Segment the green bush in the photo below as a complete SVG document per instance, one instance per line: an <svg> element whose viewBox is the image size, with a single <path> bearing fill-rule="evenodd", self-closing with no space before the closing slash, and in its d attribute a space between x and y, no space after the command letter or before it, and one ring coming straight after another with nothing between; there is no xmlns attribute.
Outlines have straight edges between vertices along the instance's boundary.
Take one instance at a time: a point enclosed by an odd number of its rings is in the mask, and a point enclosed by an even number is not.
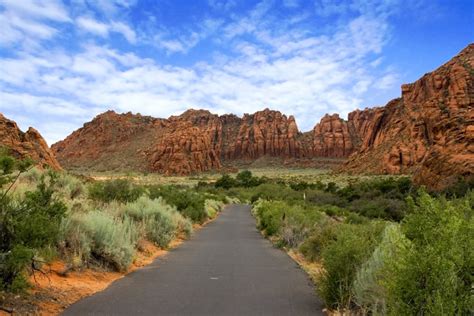
<svg viewBox="0 0 474 316"><path fill-rule="evenodd" d="M144 192L143 188L137 186L132 184L129 180L125 179L117 179L101 182L95 182L88 187L89 198L107 203L115 200L124 203L128 202L132 202L138 199Z"/></svg>
<svg viewBox="0 0 474 316"><path fill-rule="evenodd" d="M285 185L280 184L268 183L259 185L251 190L252 194L250 200L253 203L259 199L272 200L282 200L287 202L298 201L302 201L303 199L304 193L295 191Z"/></svg>
<svg viewBox="0 0 474 316"><path fill-rule="evenodd" d="M384 231L382 240L372 254L369 260L365 262L357 272L356 278L353 285L354 301L364 314L377 315L387 315L387 291L384 285L387 275L387 269L392 263L397 258L404 252L409 245L409 241L401 231L400 226L395 224L388 224Z"/></svg>
<svg viewBox="0 0 474 316"><path fill-rule="evenodd" d="M59 224L65 214L66 206L54 194L56 186L57 174L50 172L41 176L35 190L25 192L24 197L17 200L11 198L10 193L16 181L27 169L30 165L31 161L17 161L11 157L3 155L0 159L0 166L1 170L0 181L1 188L0 194L0 288L12 291L20 290L28 284L23 273L26 267L33 265L35 255L42 249L55 243L59 232ZM14 171L18 173L13 176Z"/></svg>
<svg viewBox="0 0 474 316"><path fill-rule="evenodd" d="M320 294L330 308L349 308L353 302L352 291L352 285L359 267L369 258L378 242L385 223L371 222L363 225L343 224L338 225L335 238L328 243L322 250L322 259L324 271L318 285Z"/></svg>
<svg viewBox="0 0 474 316"><path fill-rule="evenodd" d="M262 230L266 236L271 236L277 234L280 228L283 218L284 211L288 205L284 202L280 201L275 201L259 200L254 207L254 213L257 218L257 225L258 229Z"/></svg>
<svg viewBox="0 0 474 316"><path fill-rule="evenodd" d="M59 192L64 193L65 197L71 200L75 199L82 195L86 191L83 182L78 178L72 175L62 172L58 178L58 182Z"/></svg>
<svg viewBox="0 0 474 316"><path fill-rule="evenodd" d="M205 208L207 215L208 218L213 218L221 211L225 204L221 201L212 199L206 199L205 202Z"/></svg>
<svg viewBox="0 0 474 316"><path fill-rule="evenodd" d="M406 204L403 200L395 199L391 199L379 196L371 199L363 198L352 201L348 207L352 211L366 217L371 218L377 218L391 220L395 221L399 221L403 218L405 214Z"/></svg>
<svg viewBox="0 0 474 316"><path fill-rule="evenodd" d="M296 205L286 205L283 211L283 218L280 229L279 235L285 245L294 248L299 247L303 241L307 239L315 229L318 223L325 219L325 216L321 212L314 208L306 207L306 208Z"/></svg>
<svg viewBox="0 0 474 316"><path fill-rule="evenodd" d="M171 240L176 237L177 233L184 232L188 237L191 232L191 225L189 221L185 219L173 208L168 205L160 198L152 200L147 197L142 196L137 201L126 204L124 208L124 214L130 217L139 226L143 236L151 240L161 247L166 248ZM179 231L180 228L184 231Z"/></svg>
<svg viewBox="0 0 474 316"><path fill-rule="evenodd" d="M205 196L189 189L180 188L171 186L154 186L149 188L149 195L151 199L161 197L169 204L175 206L182 215L192 220L193 222L202 223L207 219L207 213L205 209Z"/></svg>
<svg viewBox="0 0 474 316"><path fill-rule="evenodd" d="M316 209L312 208L307 208L297 205L292 205L282 201L275 201L259 200L254 206L253 212L257 219L257 227L264 232L265 236L275 236L279 238L284 245L291 247L298 247L311 233L315 228L316 224L324 219L324 215Z"/></svg>
<svg viewBox="0 0 474 316"><path fill-rule="evenodd" d="M237 186L237 184L236 180L229 175L228 174L224 174L214 184L216 188L230 189L231 188Z"/></svg>
<svg viewBox="0 0 474 316"><path fill-rule="evenodd" d="M99 211L93 211L88 213L73 215L62 224L62 240L64 251L80 257L81 262L98 262L119 271L125 271L132 262L135 252L135 246L139 236L134 224L129 218L120 219L114 217L107 213Z"/></svg>
<svg viewBox="0 0 474 316"><path fill-rule="evenodd" d="M247 170L243 170L237 174L235 179L230 176L231 175L226 174L222 175L215 183L215 187L218 188L229 189L235 187L242 187L249 188L257 186L265 182L265 179L263 178L256 177L252 175L251 171Z"/></svg>
<svg viewBox="0 0 474 316"><path fill-rule="evenodd" d="M302 244L299 249L306 259L313 262L318 261L321 259L323 249L325 249L331 242L336 240L336 235L338 223L328 219L325 219L316 225L311 234Z"/></svg>
<svg viewBox="0 0 474 316"><path fill-rule="evenodd" d="M410 246L400 255L393 259L387 273L387 279L385 283L388 293L388 302L389 312L394 315L467 315L471 313L473 305L472 294L474 263L474 221L472 203L473 194L468 194L463 200L447 201L443 198L435 198L421 191L418 198L409 200L410 209L402 224L402 230L410 241Z"/></svg>

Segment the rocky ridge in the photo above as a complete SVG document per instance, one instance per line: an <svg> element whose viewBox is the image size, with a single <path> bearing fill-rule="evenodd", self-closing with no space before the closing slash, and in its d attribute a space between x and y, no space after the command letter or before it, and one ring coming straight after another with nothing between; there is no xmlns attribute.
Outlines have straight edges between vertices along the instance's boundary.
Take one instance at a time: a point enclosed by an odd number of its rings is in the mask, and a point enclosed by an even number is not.
<svg viewBox="0 0 474 316"><path fill-rule="evenodd" d="M267 109L239 117L231 114L219 116L204 110L189 110L178 116L160 119L131 114L118 114L111 111L101 114L52 148L61 164L66 168L81 168L91 170L139 170L181 175L218 169L241 162L252 162L267 157L279 159L287 164L310 166L315 159L348 159L339 170L353 173L414 174L417 182L426 184L434 188L441 188L452 182L459 176L472 176L474 151L473 105L474 101L474 44L471 44L449 62L411 84L403 85L401 97L390 101L386 106L352 111L346 121L336 114L325 115L312 131L303 133L298 130L294 117Z"/></svg>
<svg viewBox="0 0 474 316"><path fill-rule="evenodd" d="M342 171L394 174L414 174L414 181L434 189L441 189L455 182L458 177L473 177L474 167L474 44L470 44L454 58L434 71L426 74L414 83L402 85L400 98L392 100L384 107L369 110L365 113L361 111L357 116L371 116L365 123L362 142L358 151L354 153L343 167ZM354 112L349 115L349 120L354 119Z"/></svg>
<svg viewBox="0 0 474 316"><path fill-rule="evenodd" d="M10 154L19 159L30 158L37 163L41 167L48 166L56 170L61 170L61 167L54 155L49 148L46 142L37 130L31 127L26 132L22 132L14 121L7 119L4 115L0 114L0 146L7 148Z"/></svg>

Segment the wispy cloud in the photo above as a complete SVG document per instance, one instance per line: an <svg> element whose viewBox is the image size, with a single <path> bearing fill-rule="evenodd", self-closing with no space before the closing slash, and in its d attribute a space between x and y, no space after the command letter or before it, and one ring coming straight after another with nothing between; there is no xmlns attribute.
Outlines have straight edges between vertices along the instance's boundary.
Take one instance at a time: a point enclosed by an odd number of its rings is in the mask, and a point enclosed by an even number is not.
<svg viewBox="0 0 474 316"><path fill-rule="evenodd" d="M130 28L127 24L120 22L113 21L108 24L106 23L100 22L91 17L81 16L76 19L76 23L79 29L89 32L96 35L104 37L108 37L110 32L114 32L122 34L129 43L135 44L137 37L135 31Z"/></svg>
<svg viewBox="0 0 474 316"><path fill-rule="evenodd" d="M231 112L240 114L257 110L267 106L295 115L302 129L310 129L319 117L327 112L338 112L344 115L353 109L361 106L369 88L383 90L396 83L397 75L394 70L381 68L381 53L391 33L386 14L375 15L362 8L330 6L327 0L314 7L318 14L343 14L347 10L357 10L357 14L346 17L344 21L332 29L322 32L292 19L281 20L272 13L276 1L263 0L244 14L232 15L227 19L204 17L195 28L187 28L176 31L161 27L155 34L132 28L129 23L117 17L117 9L134 3L97 1L94 5L107 14L100 18L83 9L69 13L57 2L48 16L39 16L23 19L29 12L4 1L0 3L8 9L0 13L0 20L10 14L25 23L21 25L11 18L6 25L20 35L2 35L1 40L7 44L27 38L50 38L57 35L57 26L43 21L73 25L87 39L77 49L70 50L59 45L52 49L22 50L13 56L0 58L0 111L14 113L34 113L57 125L61 132L55 131L49 124L38 124L45 128L45 135L50 143L65 137L72 129L100 112L110 108L120 111L130 111L163 117L177 113L189 107L206 108L219 113ZM176 66L150 57L144 58L139 52L127 51L109 44L98 44L94 39L107 40L113 32L122 34L129 43L164 50L169 54L189 52L203 41L209 38L216 47L214 58L201 60L190 66ZM209 1L210 6L224 9L233 2ZM286 6L298 6L298 1L284 1ZM391 10L387 4L386 13ZM31 26L26 23L40 24Z"/></svg>

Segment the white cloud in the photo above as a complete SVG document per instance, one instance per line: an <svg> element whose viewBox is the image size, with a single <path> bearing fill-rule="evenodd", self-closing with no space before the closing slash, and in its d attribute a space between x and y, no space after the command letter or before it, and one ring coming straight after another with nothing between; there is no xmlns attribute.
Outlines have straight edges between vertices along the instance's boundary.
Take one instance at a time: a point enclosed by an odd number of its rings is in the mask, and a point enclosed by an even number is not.
<svg viewBox="0 0 474 316"><path fill-rule="evenodd" d="M100 36L104 37L108 37L110 32L115 32L123 35L128 42L135 44L137 40L136 32L125 23L112 21L111 23L104 23L96 20L90 17L82 16L76 19L76 23L79 28L87 32Z"/></svg>
<svg viewBox="0 0 474 316"><path fill-rule="evenodd" d="M38 0L34 1L30 0L1 0L0 5L9 11L14 12L22 16L31 18L40 19L45 19L54 21L65 22L70 22L71 20L68 13L64 6L60 1L50 0Z"/></svg>
<svg viewBox="0 0 474 316"><path fill-rule="evenodd" d="M36 1L24 0L20 1L4 0L0 0L0 31L0 46L9 46L19 44L25 48L33 49L38 47L40 41L50 39L59 33L56 26L51 26L48 22L61 23L71 22L71 18L62 3L53 0L41 1L43 0Z"/></svg>
<svg viewBox="0 0 474 316"><path fill-rule="evenodd" d="M173 37L168 33L156 35L156 45L169 52L187 53L203 39L212 35L217 44L225 47L225 40L231 40L232 55L216 51L214 60L201 61L188 67L173 66L150 58L143 58L136 54L88 42L75 52L59 50L39 50L32 52L24 52L13 58L0 58L0 110L9 113L32 113L53 123L70 122L78 127L85 121L102 111L112 109L165 117L190 107L205 108L221 113L231 112L238 114L253 112L267 106L295 115L301 128L308 131L325 112L338 112L344 115L361 105L369 90L389 88L398 80L393 70L380 69L380 55L389 35L389 28L385 17L359 14L340 26L322 34L315 34L291 25L287 21L273 20L270 13L272 1L263 1L245 16L233 17L230 22L208 19L201 22L201 27ZM130 42L135 42L139 36L123 22L99 22L84 15L75 20L79 27L105 38L112 32L120 32ZM45 135L50 143L66 136L72 130L69 126L61 133L48 128Z"/></svg>
<svg viewBox="0 0 474 316"><path fill-rule="evenodd" d="M120 22L112 22L110 27L111 31L116 32L121 34L126 38L129 43L135 44L137 39L137 37L135 31L129 27L129 26L124 23Z"/></svg>
<svg viewBox="0 0 474 316"><path fill-rule="evenodd" d="M79 28L91 33L105 37L108 36L109 29L108 25L95 20L95 19L87 17L80 17L76 19L77 26L79 27Z"/></svg>

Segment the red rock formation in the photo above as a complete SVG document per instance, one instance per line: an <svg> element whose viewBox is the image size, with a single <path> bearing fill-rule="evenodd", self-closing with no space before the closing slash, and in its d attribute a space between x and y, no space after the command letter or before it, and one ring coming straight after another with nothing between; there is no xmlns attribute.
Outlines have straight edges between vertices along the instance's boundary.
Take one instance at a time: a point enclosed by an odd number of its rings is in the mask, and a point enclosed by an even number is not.
<svg viewBox="0 0 474 316"><path fill-rule="evenodd" d="M257 112L251 115L245 114L241 120L237 135L234 143L224 149L224 156L230 159L248 159L252 160L265 156L269 156L287 158L294 158L302 156L301 148L301 144L298 139L299 132L295 120L293 116L287 117L279 112L267 109Z"/></svg>
<svg viewBox="0 0 474 316"><path fill-rule="evenodd" d="M155 134L159 133L163 126L162 120L146 116L136 115L130 113L124 114L118 114L112 111L108 111L98 116L92 121L83 125L83 127L75 131L64 140L52 145L52 149L60 163L67 169L80 169L101 171L112 170L139 170L144 171L148 169L146 156L143 154L143 150L151 146L155 138Z"/></svg>
<svg viewBox="0 0 474 316"><path fill-rule="evenodd" d="M15 122L8 119L0 113L0 145L9 149L12 155L20 159L28 157L32 159L41 166L45 166L46 165L56 170L61 170L61 167L57 161L43 138L38 131L31 127L25 133L20 130Z"/></svg>
<svg viewBox="0 0 474 316"><path fill-rule="evenodd" d="M297 139L299 133L293 116L288 118L279 112L266 109L251 115L247 114L242 118L232 115L218 116L203 110L189 110L179 116L170 118L166 124L166 130L154 146L146 151L150 165L151 170L166 174L186 174L221 168L223 163L227 163L236 160L254 160L265 156L285 158L300 157L300 145Z"/></svg>
<svg viewBox="0 0 474 316"><path fill-rule="evenodd" d="M324 157L343 158L348 156L355 150L354 139L358 139L357 135L351 135L348 122L340 118L338 114L329 115L327 113L313 129L313 148L312 155L318 157Z"/></svg>
<svg viewBox="0 0 474 316"><path fill-rule="evenodd" d="M314 158L344 158L351 155L343 170L353 172L360 172L395 174L400 173L414 173L416 182L440 188L449 184L458 176L472 176L474 151L473 105L474 93L474 45L471 44L448 63L412 84L402 86L402 97L391 101L384 107L359 110L350 113L347 121L340 118L337 114L324 116L311 132L300 133L293 118L268 109L240 118L234 115L218 116L202 110L189 110L179 116L162 119L110 112L102 114L58 144L52 146L61 164L67 168L85 168L95 170L129 169L155 171L166 174L186 174L216 169L243 161L251 162L264 157L272 157L293 165L297 164L312 165L307 162Z"/></svg>
<svg viewBox="0 0 474 316"><path fill-rule="evenodd" d="M166 124L166 132L162 134L156 145L145 151L148 158L148 162L151 170L166 174L187 174L221 168L219 145L223 128L218 116L203 110L189 110L177 117L171 117Z"/></svg>
<svg viewBox="0 0 474 316"><path fill-rule="evenodd" d="M474 44L471 44L450 61L431 73L426 74L414 83L402 85L402 97L389 102L384 108L377 109L369 123L360 150L352 155L343 170L359 172L388 173L413 173L415 182L426 185L434 189L440 189L449 185L459 176L472 177L474 169L474 145L472 132L474 123Z"/></svg>

